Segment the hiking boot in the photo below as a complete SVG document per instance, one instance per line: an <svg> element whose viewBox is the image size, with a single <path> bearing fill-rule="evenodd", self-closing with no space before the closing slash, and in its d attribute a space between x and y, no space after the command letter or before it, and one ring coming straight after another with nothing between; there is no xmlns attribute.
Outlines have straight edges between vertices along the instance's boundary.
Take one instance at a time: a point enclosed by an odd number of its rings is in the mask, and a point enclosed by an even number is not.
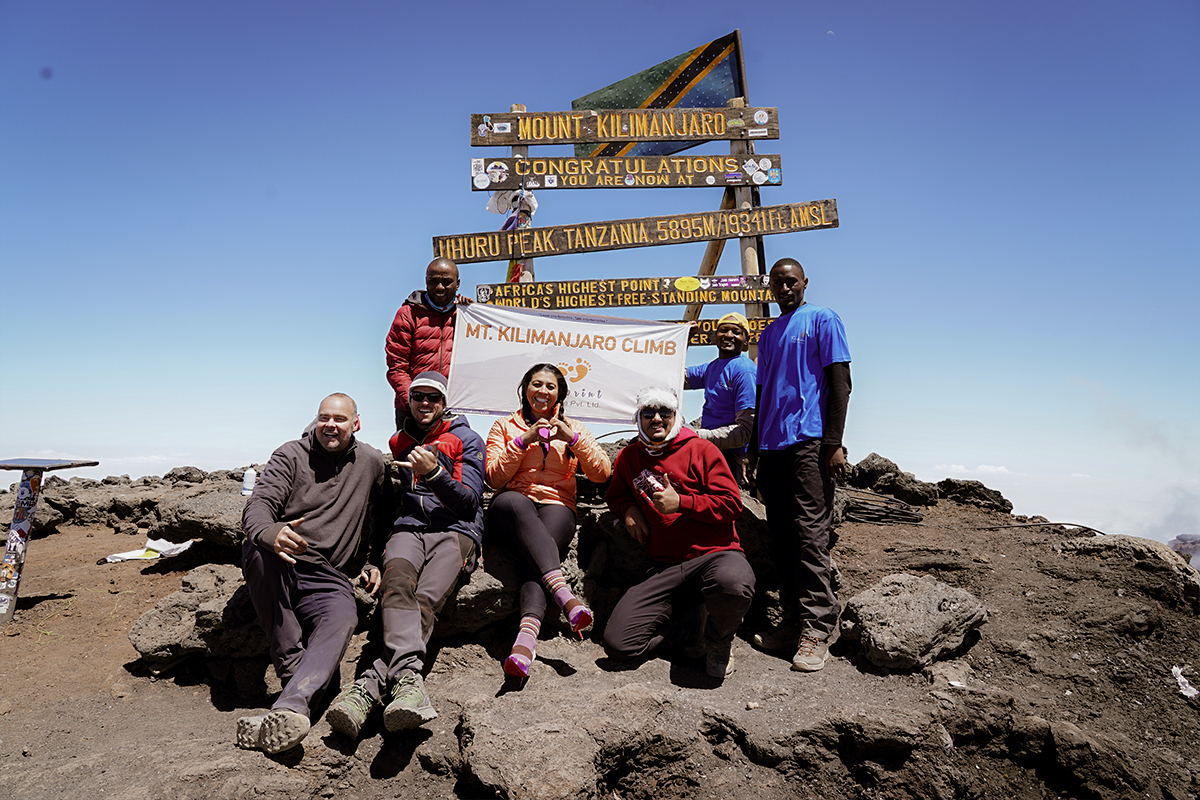
<svg viewBox="0 0 1200 800"><path fill-rule="evenodd" d="M707 618L707 607L702 603L679 613L668 629L667 634L667 644L676 649L680 657L685 660L697 660L706 656L707 650L704 634Z"/></svg>
<svg viewBox="0 0 1200 800"><path fill-rule="evenodd" d="M288 709L276 709L266 714L239 718L237 728L237 745L245 749L259 749L271 754L283 752L299 745L310 729L310 721L306 716Z"/></svg>
<svg viewBox="0 0 1200 800"><path fill-rule="evenodd" d="M244 749L259 749L259 737L262 723L268 714L260 714L260 715L241 717L237 723L236 745Z"/></svg>
<svg viewBox="0 0 1200 800"><path fill-rule="evenodd" d="M326 717L332 729L338 733L350 739L357 739L360 731L376 702L360 683L352 683L342 689L328 710Z"/></svg>
<svg viewBox="0 0 1200 800"><path fill-rule="evenodd" d="M384 724L387 730L393 732L417 727L436 718L437 714L433 707L425 690L421 675L407 668L401 672L390 693L391 701L384 710Z"/></svg>
<svg viewBox="0 0 1200 800"><path fill-rule="evenodd" d="M813 672L821 670L829 659L828 643L826 640L817 638L810 633L806 633L799 639L799 647L792 661L791 669L797 671Z"/></svg>
<svg viewBox="0 0 1200 800"><path fill-rule="evenodd" d="M784 624L777 627L760 632L753 636L753 642L759 648L770 651L786 649L796 647L800 637L799 629L792 625Z"/></svg>
<svg viewBox="0 0 1200 800"><path fill-rule="evenodd" d="M734 671L734 659L732 655L728 655L723 659L710 654L706 656L705 671L709 677L722 680Z"/></svg>

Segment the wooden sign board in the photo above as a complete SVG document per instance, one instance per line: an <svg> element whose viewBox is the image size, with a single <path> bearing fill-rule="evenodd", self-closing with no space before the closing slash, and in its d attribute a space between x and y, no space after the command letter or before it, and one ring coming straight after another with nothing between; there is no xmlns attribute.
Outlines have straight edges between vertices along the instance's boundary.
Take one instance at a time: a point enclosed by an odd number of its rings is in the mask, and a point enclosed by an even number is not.
<svg viewBox="0 0 1200 800"><path fill-rule="evenodd" d="M678 277L611 279L485 284L476 286L476 300L481 303L536 309L551 309L610 308L673 305L766 303L773 301L768 286L768 276L737 276Z"/></svg>
<svg viewBox="0 0 1200 800"><path fill-rule="evenodd" d="M472 190L477 191L493 191L525 189L716 187L755 185L780 185L782 181L781 155L759 155L659 156L602 158L546 157L527 158L513 157L471 159Z"/></svg>
<svg viewBox="0 0 1200 800"><path fill-rule="evenodd" d="M459 264L549 256L777 234L838 227L836 199L827 199L746 209L735 209L556 226L512 231L496 231L433 237L433 256L449 258Z"/></svg>
<svg viewBox="0 0 1200 800"><path fill-rule="evenodd" d="M716 345L716 335L717 319L701 319L695 321L695 325L692 329L689 336L689 346L695 346ZM747 321L750 327L750 335L748 343L752 345L757 343L763 331L775 319L770 317L762 318L751 317ZM683 322L676 320L666 320L670 322Z"/></svg>
<svg viewBox="0 0 1200 800"><path fill-rule="evenodd" d="M634 141L700 141L779 139L778 108L754 108L698 108L590 110L584 111L471 114L471 146L505 146Z"/></svg>

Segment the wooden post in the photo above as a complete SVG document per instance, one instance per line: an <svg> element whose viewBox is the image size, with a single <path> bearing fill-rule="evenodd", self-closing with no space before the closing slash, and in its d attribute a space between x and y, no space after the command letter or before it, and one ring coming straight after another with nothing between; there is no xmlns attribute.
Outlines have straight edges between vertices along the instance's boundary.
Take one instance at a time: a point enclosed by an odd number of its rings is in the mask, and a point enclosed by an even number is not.
<svg viewBox="0 0 1200 800"><path fill-rule="evenodd" d="M740 261L742 274L748 276L762 274L758 256L760 237L748 237L739 239ZM750 185L734 188L734 208L752 208L752 191ZM744 140L733 140L730 146L730 153L740 160L753 153L753 144ZM747 317L756 315L761 309L761 304L746 304L743 311ZM727 107L745 107L745 98L734 98L727 102ZM748 354L752 361L757 361L757 344L751 344Z"/></svg>
<svg viewBox="0 0 1200 800"><path fill-rule="evenodd" d="M726 240L721 239L709 242L697 273L700 276L709 276L713 275L722 254ZM686 307L684 313L684 320L689 321L698 320L703 304L691 304ZM734 196L732 188L726 188L724 192L720 210L727 210L734 207Z"/></svg>
<svg viewBox="0 0 1200 800"><path fill-rule="evenodd" d="M510 264L509 273L509 279L511 283L513 277L511 273L515 272L518 266L520 270L519 277L516 278L516 282L531 282L535 281L533 262L533 258L524 258ZM515 157L528 158L529 145L515 145L510 148L510 156ZM512 104L509 112L522 113L526 112L526 106L522 104ZM525 228L532 227L532 214L526 224L519 224L517 228Z"/></svg>

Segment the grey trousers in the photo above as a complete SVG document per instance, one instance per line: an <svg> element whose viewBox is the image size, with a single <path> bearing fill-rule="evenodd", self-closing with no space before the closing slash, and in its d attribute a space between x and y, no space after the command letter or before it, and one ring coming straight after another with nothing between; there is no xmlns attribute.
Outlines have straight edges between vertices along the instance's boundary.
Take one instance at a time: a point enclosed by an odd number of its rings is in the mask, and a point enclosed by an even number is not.
<svg viewBox="0 0 1200 800"><path fill-rule="evenodd" d="M286 562L272 551L257 545L248 538L243 545L243 575L261 626L268 637L271 657L278 677L286 685L272 708L290 710L309 716L313 698L327 686L335 675L359 619L351 583L345 575L328 565L299 561L295 566Z"/></svg>
<svg viewBox="0 0 1200 800"><path fill-rule="evenodd" d="M381 606L384 651L357 680L378 701L401 670L423 671L427 646L437 615L456 586L460 573L472 571L475 559L475 547L472 539L457 532L430 532L396 531L390 537L385 548Z"/></svg>
<svg viewBox="0 0 1200 800"><path fill-rule="evenodd" d="M753 571L743 552L734 549L709 553L674 565L658 565L646 579L630 588L616 605L604 632L604 647L608 656L617 660L636 659L648 655L663 645L669 639L671 623L685 611L703 604L708 614L704 635L706 645L713 649L728 648L753 598L755 579Z"/></svg>
<svg viewBox="0 0 1200 800"><path fill-rule="evenodd" d="M833 590L829 549L835 486L820 464L820 439L810 439L784 450L759 452L757 484L764 500L773 553L782 575L780 591L786 612L798 610L798 622L802 632L809 631L818 638L827 639L837 623L841 605Z"/></svg>

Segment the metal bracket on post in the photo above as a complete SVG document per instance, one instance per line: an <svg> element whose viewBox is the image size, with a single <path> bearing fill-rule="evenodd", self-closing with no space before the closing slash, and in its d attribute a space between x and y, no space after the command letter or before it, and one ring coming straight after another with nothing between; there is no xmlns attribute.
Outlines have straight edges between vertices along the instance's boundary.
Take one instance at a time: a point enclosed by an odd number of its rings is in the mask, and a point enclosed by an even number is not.
<svg viewBox="0 0 1200 800"><path fill-rule="evenodd" d="M0 624L7 624L16 612L18 591L25 561L31 527L41 487L43 473L50 470L91 466L98 466L98 461L63 461L47 459L11 459L0 462L0 469L22 469L22 476L13 510L13 520L9 530L5 552L0 567Z"/></svg>

